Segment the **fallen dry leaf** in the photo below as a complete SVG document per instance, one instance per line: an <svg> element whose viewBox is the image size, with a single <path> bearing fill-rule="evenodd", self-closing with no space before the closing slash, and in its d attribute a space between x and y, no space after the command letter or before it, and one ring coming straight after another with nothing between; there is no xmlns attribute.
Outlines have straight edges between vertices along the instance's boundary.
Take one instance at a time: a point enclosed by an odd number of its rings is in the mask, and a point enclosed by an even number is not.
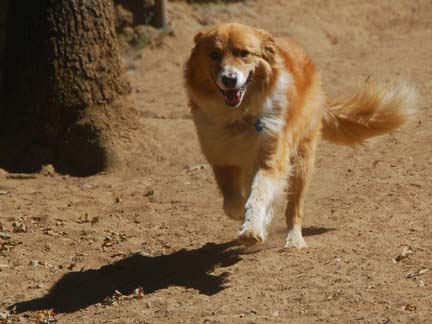
<svg viewBox="0 0 432 324"><path fill-rule="evenodd" d="M38 311L35 315L35 319L37 322L37 324L48 324L57 322L58 321L54 318L55 314L53 310L52 309L50 310L46 310Z"/></svg>
<svg viewBox="0 0 432 324"><path fill-rule="evenodd" d="M110 247L114 245L127 240L127 236L123 233L119 233L111 231L109 231L109 235L105 237L103 243L102 242L102 247L104 250L108 247Z"/></svg>
<svg viewBox="0 0 432 324"><path fill-rule="evenodd" d="M11 314L7 311L3 312L0 312L0 324L4 324L8 322L7 321L11 316Z"/></svg>
<svg viewBox="0 0 432 324"><path fill-rule="evenodd" d="M126 300L141 299L144 297L144 293L143 289L140 287L135 289L131 295L124 295L120 292L117 290L114 291L114 294L110 297L106 297L103 302L104 305L109 306L116 305L121 301Z"/></svg>
<svg viewBox="0 0 432 324"><path fill-rule="evenodd" d="M14 234L15 233L23 233L27 232L27 228L25 224L24 223L19 221L15 221L12 225Z"/></svg>
<svg viewBox="0 0 432 324"><path fill-rule="evenodd" d="M209 167L205 164L202 164L198 165L190 166L185 169L187 173L188 172L193 172L199 170L204 170L208 168Z"/></svg>
<svg viewBox="0 0 432 324"><path fill-rule="evenodd" d="M125 257L127 254L123 252L119 252L115 253L110 256L111 258L120 257Z"/></svg>
<svg viewBox="0 0 432 324"><path fill-rule="evenodd" d="M0 232L0 238L4 240L9 240L11 238L11 234L4 232Z"/></svg>
<svg viewBox="0 0 432 324"><path fill-rule="evenodd" d="M60 233L56 232L53 228L49 227L48 228L44 228L43 230L43 234L54 237L57 237L61 235L63 233Z"/></svg>
<svg viewBox="0 0 432 324"><path fill-rule="evenodd" d="M54 166L51 164L47 164L42 167L41 172L42 175L47 176L53 177L57 174L56 173Z"/></svg>
<svg viewBox="0 0 432 324"><path fill-rule="evenodd" d="M0 255L6 256L10 251L13 248L17 245L22 244L22 242L18 242L9 240L8 241L0 243Z"/></svg>
<svg viewBox="0 0 432 324"><path fill-rule="evenodd" d="M408 273L406 276L407 279L410 279L415 278L424 274L429 270L426 268L422 269L421 269L417 271Z"/></svg>
<svg viewBox="0 0 432 324"><path fill-rule="evenodd" d="M407 246L406 246L402 249L401 253L394 258L393 257L393 262L396 263L397 263L405 259L410 255L414 254L414 252L411 247Z"/></svg>

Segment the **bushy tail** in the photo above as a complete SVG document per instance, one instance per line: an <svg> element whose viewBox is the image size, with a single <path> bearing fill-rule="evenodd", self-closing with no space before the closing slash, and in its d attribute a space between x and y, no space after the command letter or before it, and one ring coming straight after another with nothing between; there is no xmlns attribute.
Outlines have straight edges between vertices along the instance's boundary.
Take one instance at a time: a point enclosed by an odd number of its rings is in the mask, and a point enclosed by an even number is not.
<svg viewBox="0 0 432 324"><path fill-rule="evenodd" d="M346 100L339 102L331 102L327 105L323 120L323 124L322 135L324 139L337 144L342 144L351 146L362 143L370 137L381 135L392 131L398 128L408 120L415 112L417 94L416 89L405 83L400 83L389 86L381 84L374 83L368 84L365 88Z"/></svg>

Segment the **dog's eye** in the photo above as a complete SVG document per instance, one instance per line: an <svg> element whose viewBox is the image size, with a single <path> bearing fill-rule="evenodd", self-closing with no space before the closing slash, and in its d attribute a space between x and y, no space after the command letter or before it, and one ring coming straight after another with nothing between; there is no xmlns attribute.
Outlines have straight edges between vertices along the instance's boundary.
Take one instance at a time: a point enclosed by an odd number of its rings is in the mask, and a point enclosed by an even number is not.
<svg viewBox="0 0 432 324"><path fill-rule="evenodd" d="M240 57L244 58L249 56L250 53L246 50L242 50L241 52L240 50L240 54L239 52Z"/></svg>
<svg viewBox="0 0 432 324"><path fill-rule="evenodd" d="M212 60L219 60L221 57L222 56L220 52L216 51L212 51L209 55Z"/></svg>

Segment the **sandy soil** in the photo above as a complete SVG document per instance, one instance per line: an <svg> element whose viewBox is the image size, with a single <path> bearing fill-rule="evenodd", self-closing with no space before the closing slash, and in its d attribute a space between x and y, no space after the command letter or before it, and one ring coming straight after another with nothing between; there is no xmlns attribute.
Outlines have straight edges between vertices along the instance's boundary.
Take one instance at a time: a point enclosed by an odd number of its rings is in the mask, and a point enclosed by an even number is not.
<svg viewBox="0 0 432 324"><path fill-rule="evenodd" d="M126 59L142 128L140 134L128 148L136 157L124 171L85 178L75 178L57 174L49 167L35 175L0 174L0 313L15 303L18 314L0 323L50 323L48 309L54 309L56 322L70 324L123 323L432 323L432 220L431 215L432 185L432 113L430 109L432 98L432 3L428 1L303 1L262 0L227 4L190 5L179 1L170 3L169 11L175 34L164 39L162 47L147 47L139 59ZM223 216L221 201L210 170L205 165L189 113L182 83L182 66L191 48L193 35L204 25L220 21L239 21L264 28L275 34L292 36L306 48L322 71L327 90L334 95L344 95L371 76L386 80L404 78L416 84L422 96L417 120L396 133L375 139L366 146L352 149L320 143L316 172L307 201L304 233L310 248L302 250L281 250L285 234L282 217L277 218L269 242L256 248L244 249L234 243L239 224ZM398 262L393 260L404 248L409 252Z"/></svg>

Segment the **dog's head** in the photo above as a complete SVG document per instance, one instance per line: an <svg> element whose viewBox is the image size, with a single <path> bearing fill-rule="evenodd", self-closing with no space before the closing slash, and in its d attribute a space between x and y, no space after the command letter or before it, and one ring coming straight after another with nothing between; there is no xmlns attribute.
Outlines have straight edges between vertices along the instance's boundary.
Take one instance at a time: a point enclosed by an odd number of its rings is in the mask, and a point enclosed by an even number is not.
<svg viewBox="0 0 432 324"><path fill-rule="evenodd" d="M195 37L195 46L187 64L186 75L188 86L200 94L218 100L233 108L237 108L255 91L262 91L271 78L272 68L275 63L276 46L271 35L264 31L243 25L231 23L219 25L200 32Z"/></svg>

